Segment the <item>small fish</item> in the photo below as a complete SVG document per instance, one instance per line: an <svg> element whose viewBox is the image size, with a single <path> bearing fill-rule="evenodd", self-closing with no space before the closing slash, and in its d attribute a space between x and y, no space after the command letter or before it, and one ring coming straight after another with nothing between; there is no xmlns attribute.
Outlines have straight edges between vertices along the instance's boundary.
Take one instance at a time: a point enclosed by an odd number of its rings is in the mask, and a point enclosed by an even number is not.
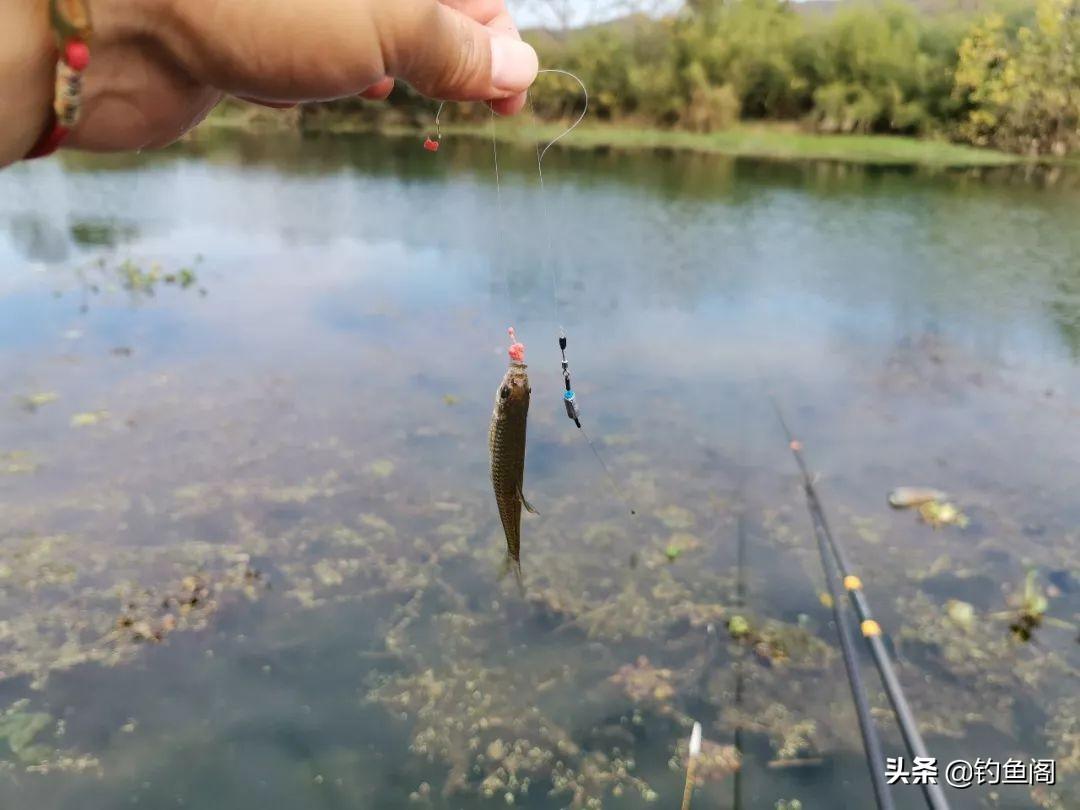
<svg viewBox="0 0 1080 810"><path fill-rule="evenodd" d="M520 520L522 507L535 514L536 510L528 503L522 492L526 441L526 429L531 390L524 361L524 345L517 342L512 327L509 332L513 344L509 349L510 365L496 393L494 410L489 433L489 445L492 483L507 544L507 565L513 569L520 584Z"/></svg>
<svg viewBox="0 0 1080 810"><path fill-rule="evenodd" d="M911 487L903 486L895 489L888 495L888 503L895 508L906 508L920 505L934 501L944 501L948 498L947 494L937 489L922 487Z"/></svg>

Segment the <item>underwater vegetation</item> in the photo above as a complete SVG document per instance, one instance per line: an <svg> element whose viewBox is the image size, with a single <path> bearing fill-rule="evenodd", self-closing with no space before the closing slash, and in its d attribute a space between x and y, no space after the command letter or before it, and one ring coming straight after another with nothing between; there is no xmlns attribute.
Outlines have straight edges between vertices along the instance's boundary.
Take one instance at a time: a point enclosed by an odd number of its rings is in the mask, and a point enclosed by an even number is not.
<svg viewBox="0 0 1080 810"><path fill-rule="evenodd" d="M171 526L196 526L224 519L232 528L228 541L175 540L161 545L123 548L92 528L122 521L132 501L94 485L64 500L5 507L8 527L0 542L0 675L47 692L50 674L80 666L126 666L179 635L205 631L228 605L263 601L316 616L332 606L353 606L373 617L380 642L362 654L369 666L356 676L363 703L378 709L408 739L408 755L442 771L441 781L424 772L411 791L415 803L469 795L515 804L539 795L573 808L596 808L631 795L646 803L672 801L672 787L640 758L658 748L663 773L683 768L690 724L701 719L707 732L696 777L705 802L743 763L729 741L736 728L763 741L777 767L826 759L853 743L844 725L853 722L833 638L811 590L799 617L777 614L764 603L737 607L729 538L735 523L730 499L699 499L693 508L663 502L663 493L685 485L677 473L652 474L652 486L641 488L642 518L586 521L572 538L538 522L523 548L525 595L497 578L501 537L483 490L402 502L395 491L399 461L385 454L369 456L328 441L314 455L334 459L330 467L293 479L230 475L157 491L152 512ZM1000 612L1053 610L1030 575L1016 590L980 605L918 588L956 566L937 561L928 568L899 573L894 632L901 669L926 734L963 735L971 723L986 723L1012 735L1019 708L1037 702L1047 714L1046 745L1058 755L1062 783L1072 785L1080 760L1069 663L1055 650L1018 643ZM66 750L45 734L55 721L20 702L0 722L9 745L8 767L102 770L102 752ZM790 490L787 501L741 504L761 547L802 558L808 527L799 524L799 491ZM58 510L96 517L83 533L34 534L25 527L48 525ZM547 498L552 516L576 515L588 508L587 492ZM868 548L885 548L883 517L857 517ZM298 520L274 523L256 516L303 506ZM733 674L738 661L746 682L736 702Z"/></svg>
<svg viewBox="0 0 1080 810"><path fill-rule="evenodd" d="M0 801L104 785L130 801L144 778L159 792L138 794L143 806L172 805L167 778L184 781L181 763L213 758L208 775L285 762L332 807L338 775L381 794L336 795L339 805L665 807L678 804L693 721L704 727L694 806L727 806L737 773L770 785L764 807L814 807L817 789L856 773L857 732L801 492L781 437L751 420L763 404L726 367L709 367L724 340L703 340L701 356L640 357L615 314L623 293L610 283L613 338L580 356L603 360L611 346L641 366L611 373L582 364L581 395L596 416L596 439L637 515L629 515L539 382L559 367L538 362L527 466L541 515L522 527L523 595L498 573L505 546L486 482L483 433L492 404L470 384L490 345L475 276L450 322L423 303L429 281L453 270L433 251L431 274L412 287L393 268L396 243L365 265L378 284L341 292L370 246L358 238L344 248L325 297L362 302L328 325L307 320L325 301L299 298L295 275L282 276L280 322L260 296L275 291L262 265L234 283L195 262L196 278L117 252L81 273L44 269L43 348L4 347L11 375L0 428ZM1040 409L1056 427L1072 417L1064 397L1035 394L943 334L896 340L891 333L865 351L830 345L841 367L790 378L792 415L812 426L825 506L879 612L901 679L932 749L977 754L984 741L1019 755L1058 757L1058 786L1004 798L1060 810L1080 804L1076 684L1080 544L1068 499L1033 471L986 412ZM894 512L883 495L902 482L945 487L956 512ZM291 261L322 256L324 231L300 232L272 243ZM874 681L870 698L890 751L902 745ZM110 295L110 305L70 323L72 296ZM826 398L809 377L833 372L858 395ZM1019 441L1040 457L1041 419L1028 419ZM740 570L736 539L740 513L748 529L746 570ZM999 473L994 448L1013 465L1016 481ZM891 198L896 177L865 181ZM216 295L204 301L195 292L210 278ZM936 305L959 293L951 287L934 291ZM766 195L794 202L788 184ZM844 279L843 295L859 296L860 284ZM199 340L177 341L177 324Z"/></svg>

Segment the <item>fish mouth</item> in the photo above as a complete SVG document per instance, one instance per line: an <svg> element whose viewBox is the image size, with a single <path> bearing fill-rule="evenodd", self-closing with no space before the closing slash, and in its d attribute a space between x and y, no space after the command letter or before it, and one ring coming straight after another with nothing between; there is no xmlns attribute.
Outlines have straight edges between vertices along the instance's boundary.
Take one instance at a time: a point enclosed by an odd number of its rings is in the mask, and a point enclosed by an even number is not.
<svg viewBox="0 0 1080 810"><path fill-rule="evenodd" d="M518 368L524 369L523 365L511 369L504 383L510 390L509 398L517 399L529 394L530 388L527 375L523 372L517 373Z"/></svg>

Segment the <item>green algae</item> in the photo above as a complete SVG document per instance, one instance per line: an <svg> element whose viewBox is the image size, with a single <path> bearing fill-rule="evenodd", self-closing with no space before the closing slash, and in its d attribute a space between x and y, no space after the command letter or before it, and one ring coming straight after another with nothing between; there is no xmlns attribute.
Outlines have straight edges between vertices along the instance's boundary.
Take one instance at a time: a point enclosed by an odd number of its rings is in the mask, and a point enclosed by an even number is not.
<svg viewBox="0 0 1080 810"><path fill-rule="evenodd" d="M52 750L47 746L34 741L53 721L52 716L46 713L25 711L30 701L20 700L8 707L0 716L0 740L4 741L12 756L18 761L24 764L38 764L50 756Z"/></svg>
<svg viewBox="0 0 1080 810"><path fill-rule="evenodd" d="M32 453L25 451L0 451L0 475L23 475L35 472L40 466Z"/></svg>

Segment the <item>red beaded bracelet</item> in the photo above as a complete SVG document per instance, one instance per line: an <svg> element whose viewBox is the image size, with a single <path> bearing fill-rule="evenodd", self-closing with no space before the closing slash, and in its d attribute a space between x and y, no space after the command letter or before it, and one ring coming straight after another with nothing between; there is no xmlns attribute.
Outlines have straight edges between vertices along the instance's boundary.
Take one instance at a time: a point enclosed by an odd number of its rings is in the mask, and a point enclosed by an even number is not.
<svg viewBox="0 0 1080 810"><path fill-rule="evenodd" d="M87 0L49 0L50 21L56 37L60 55L57 64L53 107L49 125L24 159L31 159L49 155L56 151L77 123L81 109L82 75L90 60L89 40L92 32Z"/></svg>

